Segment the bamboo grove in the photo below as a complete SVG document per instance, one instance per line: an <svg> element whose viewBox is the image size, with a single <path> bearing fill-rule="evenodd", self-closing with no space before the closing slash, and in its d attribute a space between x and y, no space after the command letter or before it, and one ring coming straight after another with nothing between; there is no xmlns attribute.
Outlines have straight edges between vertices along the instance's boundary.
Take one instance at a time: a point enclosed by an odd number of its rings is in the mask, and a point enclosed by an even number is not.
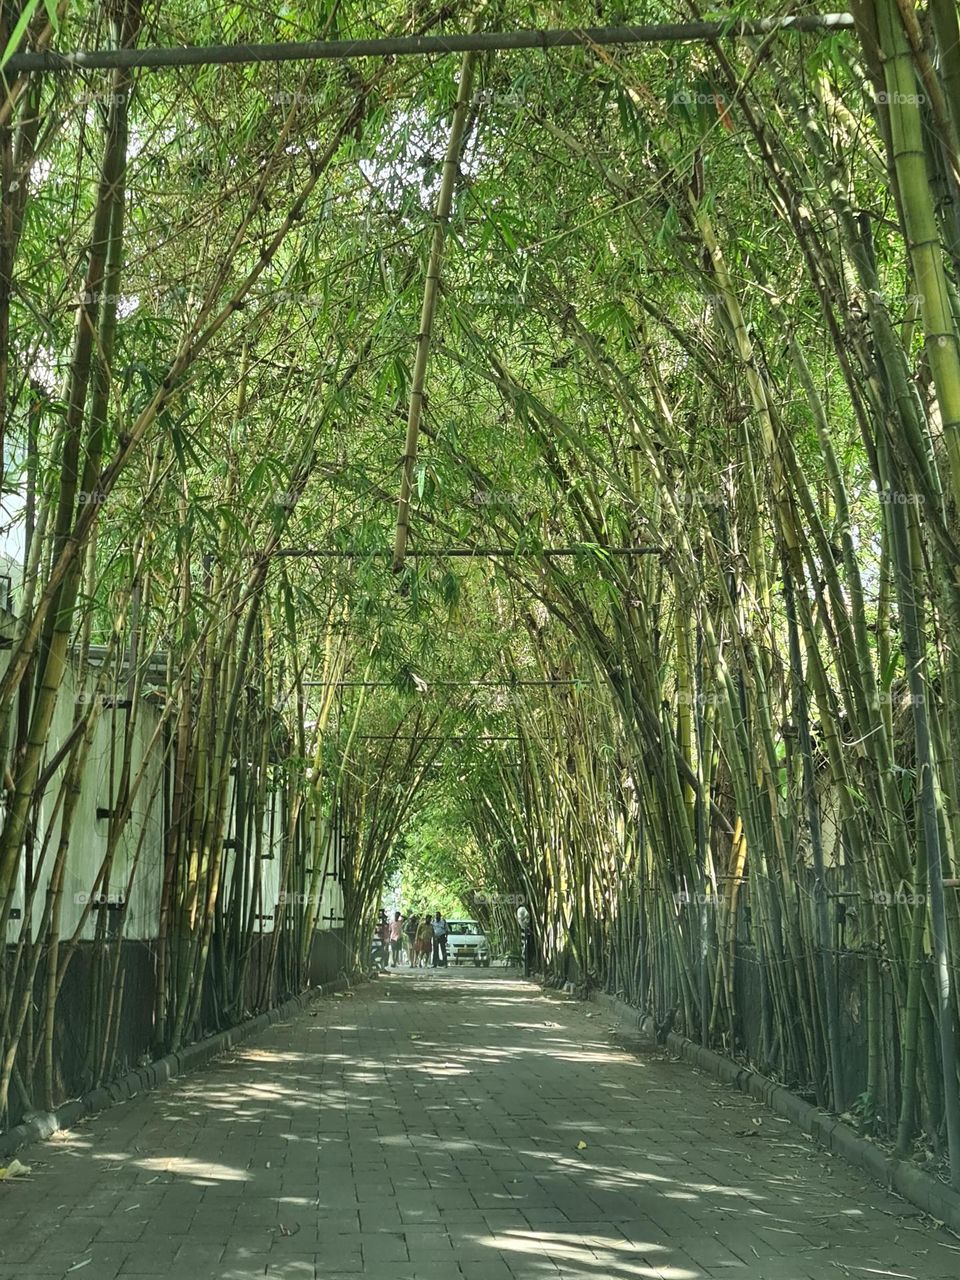
<svg viewBox="0 0 960 1280"><path fill-rule="evenodd" d="M620 993L663 1035L671 1028L748 1061L905 1154L934 1160L960 1182L960 1084L957 1073L960 841L960 35L950 0L856 0L854 29L652 46L81 73L8 76L0 130L0 415L6 556L14 589L0 684L4 798L0 846L0 1124L270 1005L316 979L317 938L334 937L325 975L358 970L386 874L443 819L445 868L464 901L507 938L516 894L530 901L546 978ZM112 0L102 5L5 7L3 47L65 49L333 38L582 25L582 4L310 4L294 15ZM697 5L651 3L589 5L591 22L699 20ZM320 918L330 877L343 895L338 919Z"/></svg>

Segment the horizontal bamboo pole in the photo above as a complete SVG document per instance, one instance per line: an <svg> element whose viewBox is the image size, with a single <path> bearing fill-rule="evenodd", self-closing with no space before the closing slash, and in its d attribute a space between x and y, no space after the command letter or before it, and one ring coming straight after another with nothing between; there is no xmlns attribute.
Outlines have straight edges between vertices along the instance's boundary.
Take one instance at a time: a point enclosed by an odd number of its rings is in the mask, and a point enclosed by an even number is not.
<svg viewBox="0 0 960 1280"><path fill-rule="evenodd" d="M449 735L429 734L425 735L405 734L358 734L354 737L359 740L422 741L479 742L519 741L518 735L483 735L475 737L463 735Z"/></svg>
<svg viewBox="0 0 960 1280"><path fill-rule="evenodd" d="M570 557L596 550L604 554L622 556L663 554L664 548L650 546L628 547L597 547L589 545L534 549L521 549L509 547L447 548L434 548L405 551L405 558L443 558L452 557L475 558L518 558L544 556L553 557ZM294 557L357 558L364 557L379 559L392 558L393 553L389 551L362 551L316 548L285 548L273 552L273 556Z"/></svg>
<svg viewBox="0 0 960 1280"><path fill-rule="evenodd" d="M573 29L498 31L464 34L394 37L354 40L291 42L257 44L77 51L72 53L36 52L14 54L3 69L14 74L36 71L61 72L122 68L149 68L355 59L369 57L403 57L490 51L534 49L544 51L561 47L688 43L762 36L778 33L820 33L853 28L853 16L845 12L747 20L729 20Z"/></svg>
<svg viewBox="0 0 960 1280"><path fill-rule="evenodd" d="M551 680L547 679L497 680L444 680L428 679L424 681L428 686L445 687L487 687L502 688L537 686L570 686L579 682L567 679ZM398 688L395 681L359 681L344 679L331 681L303 681L302 685L307 688L330 687L379 688Z"/></svg>

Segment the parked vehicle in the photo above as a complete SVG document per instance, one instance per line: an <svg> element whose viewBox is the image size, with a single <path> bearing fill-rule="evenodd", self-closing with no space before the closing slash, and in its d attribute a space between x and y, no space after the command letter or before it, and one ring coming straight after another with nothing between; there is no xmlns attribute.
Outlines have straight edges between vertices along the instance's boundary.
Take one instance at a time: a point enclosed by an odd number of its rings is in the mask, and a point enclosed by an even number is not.
<svg viewBox="0 0 960 1280"><path fill-rule="evenodd" d="M470 961L477 967L490 967L490 950L487 938L477 921L469 920L449 920L447 943L449 963L458 965Z"/></svg>

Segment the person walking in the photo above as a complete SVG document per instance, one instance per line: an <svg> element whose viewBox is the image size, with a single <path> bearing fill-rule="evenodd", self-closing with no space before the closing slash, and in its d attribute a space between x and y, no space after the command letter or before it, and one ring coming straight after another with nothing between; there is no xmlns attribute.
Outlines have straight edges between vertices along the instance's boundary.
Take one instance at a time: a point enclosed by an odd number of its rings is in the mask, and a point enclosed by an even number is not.
<svg viewBox="0 0 960 1280"><path fill-rule="evenodd" d="M424 917L418 929L417 940L417 967L424 967L431 950L434 936L431 922L428 916Z"/></svg>
<svg viewBox="0 0 960 1280"><path fill-rule="evenodd" d="M448 925L440 910L438 910L432 923L433 939L433 967L447 967L447 945Z"/></svg>
<svg viewBox="0 0 960 1280"><path fill-rule="evenodd" d="M385 909L380 909L379 916L375 927L376 959L378 968L384 971L388 968L389 939L390 927Z"/></svg>
<svg viewBox="0 0 960 1280"><path fill-rule="evenodd" d="M389 926L390 962L392 967L397 967L399 962L403 933L403 926L401 913L397 910Z"/></svg>
<svg viewBox="0 0 960 1280"><path fill-rule="evenodd" d="M521 951L524 977L529 977L532 965L532 932L530 912L525 905L521 903L517 910L516 914L521 936Z"/></svg>
<svg viewBox="0 0 960 1280"><path fill-rule="evenodd" d="M416 967L417 951L417 937L420 921L419 914L413 913L407 917L404 927L407 943L407 949L408 963L410 967Z"/></svg>

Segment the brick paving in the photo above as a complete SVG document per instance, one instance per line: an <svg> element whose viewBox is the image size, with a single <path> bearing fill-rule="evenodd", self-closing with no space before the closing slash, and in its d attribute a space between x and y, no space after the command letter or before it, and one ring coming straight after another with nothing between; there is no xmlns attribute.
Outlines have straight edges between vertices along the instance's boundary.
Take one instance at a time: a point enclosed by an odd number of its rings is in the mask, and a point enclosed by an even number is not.
<svg viewBox="0 0 960 1280"><path fill-rule="evenodd" d="M940 1280L960 1276L960 1241L928 1224L912 1207L873 1184L753 1102L654 1052L636 1057L617 1047L604 1013L549 995L498 971L399 972L346 996L325 1000L201 1071L100 1115L20 1157L34 1167L30 1180L0 1184L0 1280L80 1279L344 1280L358 1275L386 1280L710 1280L836 1280L842 1276Z"/></svg>

